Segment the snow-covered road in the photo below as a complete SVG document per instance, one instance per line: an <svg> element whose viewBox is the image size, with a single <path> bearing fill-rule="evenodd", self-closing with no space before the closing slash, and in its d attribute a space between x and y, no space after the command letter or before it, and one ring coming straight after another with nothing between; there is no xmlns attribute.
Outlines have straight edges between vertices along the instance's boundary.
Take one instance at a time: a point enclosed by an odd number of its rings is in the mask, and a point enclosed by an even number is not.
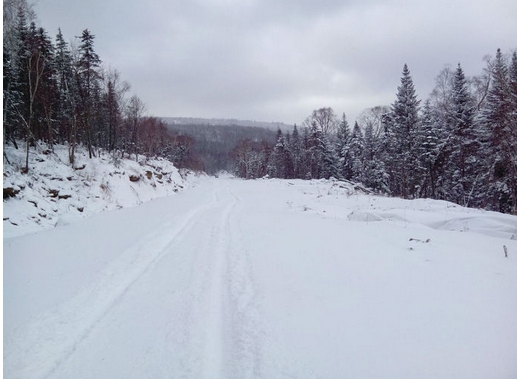
<svg viewBox="0 0 517 379"><path fill-rule="evenodd" d="M461 378L513 378L517 372L517 241L511 235L517 232L516 217L451 207L448 203L427 201L413 202L352 194L349 188L340 189L330 182L207 179L180 195L159 199L134 208L103 213L79 222L36 234L4 240L4 374L6 378ZM465 230L445 230L438 226L454 225L456 219ZM503 257L503 243L511 253L509 258Z"/></svg>

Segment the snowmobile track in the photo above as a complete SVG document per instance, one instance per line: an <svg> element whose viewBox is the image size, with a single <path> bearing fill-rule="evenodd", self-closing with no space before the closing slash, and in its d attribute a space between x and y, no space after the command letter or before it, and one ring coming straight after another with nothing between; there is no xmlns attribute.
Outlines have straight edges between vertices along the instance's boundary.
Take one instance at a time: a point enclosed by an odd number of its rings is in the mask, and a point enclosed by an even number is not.
<svg viewBox="0 0 517 379"><path fill-rule="evenodd" d="M177 238L190 229L201 215L217 203L215 189L212 201L196 208L187 213L182 219L175 223L168 222L164 224L157 230L148 234L134 245L124 251L102 271L100 278L71 299L47 312L23 327L16 331L14 339L26 342L31 339L35 342L28 344L31 348L27 351L23 362L19 361L14 357L7 359L14 365L22 369L30 362L30 367L40 367L40 372L46 372L41 378L50 377L55 370L73 354L81 343L91 332L95 327L124 296L129 289L145 274L155 266L167 254ZM53 358L50 362L47 355L41 352L42 347L37 342L46 341L44 349L52 351Z"/></svg>

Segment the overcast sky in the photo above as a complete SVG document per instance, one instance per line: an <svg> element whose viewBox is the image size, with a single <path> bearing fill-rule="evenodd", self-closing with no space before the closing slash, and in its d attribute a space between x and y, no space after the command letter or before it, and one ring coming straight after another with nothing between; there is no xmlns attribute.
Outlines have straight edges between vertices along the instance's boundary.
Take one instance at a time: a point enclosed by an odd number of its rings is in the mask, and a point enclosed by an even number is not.
<svg viewBox="0 0 517 379"><path fill-rule="evenodd" d="M484 66L483 57L488 54L493 56L499 46L506 54L517 47L517 1L510 0L198 0L38 0L35 7L39 25L45 28L53 39L59 26L68 42L87 28L96 36L95 48L103 63L120 71L123 79L131 84L132 92L145 101L149 115L218 118L234 118L299 124L315 109L331 106L339 116L345 111L351 123L365 108L391 104L394 100L404 63L408 63L419 98L426 99L434 86L435 78L445 66L460 63L468 76L479 74Z"/></svg>

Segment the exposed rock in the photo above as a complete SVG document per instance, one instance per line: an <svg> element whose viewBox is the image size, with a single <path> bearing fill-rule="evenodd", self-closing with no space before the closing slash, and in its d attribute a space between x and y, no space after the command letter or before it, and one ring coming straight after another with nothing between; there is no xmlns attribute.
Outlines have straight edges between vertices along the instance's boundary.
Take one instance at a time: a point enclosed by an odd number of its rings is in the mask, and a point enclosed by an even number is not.
<svg viewBox="0 0 517 379"><path fill-rule="evenodd" d="M20 189L16 189L12 187L6 187L8 188L3 188L3 199L14 197L20 192Z"/></svg>
<svg viewBox="0 0 517 379"><path fill-rule="evenodd" d="M129 178L130 181L133 182L138 182L140 180L140 176L138 175L130 175Z"/></svg>
<svg viewBox="0 0 517 379"><path fill-rule="evenodd" d="M48 190L49 195L54 198L57 197L58 197L59 193L59 190L51 189L52 190Z"/></svg>

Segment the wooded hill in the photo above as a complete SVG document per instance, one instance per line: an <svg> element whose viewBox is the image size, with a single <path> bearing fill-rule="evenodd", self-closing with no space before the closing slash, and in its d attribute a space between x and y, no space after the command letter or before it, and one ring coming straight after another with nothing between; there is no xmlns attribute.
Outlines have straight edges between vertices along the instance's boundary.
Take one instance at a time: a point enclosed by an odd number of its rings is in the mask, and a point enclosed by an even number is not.
<svg viewBox="0 0 517 379"><path fill-rule="evenodd" d="M168 123L167 127L170 133L183 139L185 148L188 149L187 154L190 160L193 164L188 165L189 168L197 168L202 170L211 175L221 171L235 172L235 168L236 150L239 144L245 141L266 146L272 147L276 141L276 131L262 127L243 126L238 124L216 124L218 125ZM163 120L167 121L169 119L165 118Z"/></svg>

